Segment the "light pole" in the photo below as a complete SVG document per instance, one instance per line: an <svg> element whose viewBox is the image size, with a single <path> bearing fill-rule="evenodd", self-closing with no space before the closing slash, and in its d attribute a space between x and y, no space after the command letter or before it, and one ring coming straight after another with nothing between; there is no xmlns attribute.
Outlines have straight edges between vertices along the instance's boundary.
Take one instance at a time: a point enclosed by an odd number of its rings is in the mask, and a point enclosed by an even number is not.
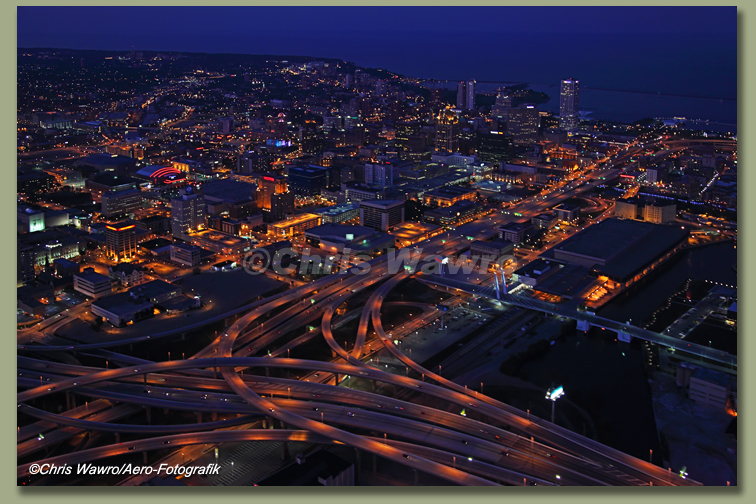
<svg viewBox="0 0 756 504"><path fill-rule="evenodd" d="M564 390L562 386L558 386L551 389L547 391L546 398L552 401L552 407L551 422L555 424L555 404L556 400L564 395Z"/></svg>

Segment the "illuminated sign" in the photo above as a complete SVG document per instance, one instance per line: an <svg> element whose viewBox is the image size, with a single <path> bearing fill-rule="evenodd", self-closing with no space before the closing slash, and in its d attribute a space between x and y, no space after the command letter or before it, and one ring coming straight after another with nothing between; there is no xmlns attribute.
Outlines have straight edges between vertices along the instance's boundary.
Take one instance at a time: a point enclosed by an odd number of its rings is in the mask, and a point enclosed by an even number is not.
<svg viewBox="0 0 756 504"><path fill-rule="evenodd" d="M122 231L130 229L135 228L135 225L129 225L121 228L117 228L112 226L106 226L107 229L115 231Z"/></svg>

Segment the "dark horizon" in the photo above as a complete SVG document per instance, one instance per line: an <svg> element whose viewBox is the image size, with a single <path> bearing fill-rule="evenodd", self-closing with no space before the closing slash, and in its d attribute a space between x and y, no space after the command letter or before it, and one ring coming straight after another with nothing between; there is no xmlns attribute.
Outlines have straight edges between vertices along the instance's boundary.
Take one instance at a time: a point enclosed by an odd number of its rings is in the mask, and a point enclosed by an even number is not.
<svg viewBox="0 0 756 504"><path fill-rule="evenodd" d="M127 51L131 50L208 53L257 54L339 59L419 78L533 83L550 85L569 75L580 79L586 87L728 99L735 99L737 90L737 17L735 8L595 7L382 7L296 7L18 7L18 47Z"/></svg>

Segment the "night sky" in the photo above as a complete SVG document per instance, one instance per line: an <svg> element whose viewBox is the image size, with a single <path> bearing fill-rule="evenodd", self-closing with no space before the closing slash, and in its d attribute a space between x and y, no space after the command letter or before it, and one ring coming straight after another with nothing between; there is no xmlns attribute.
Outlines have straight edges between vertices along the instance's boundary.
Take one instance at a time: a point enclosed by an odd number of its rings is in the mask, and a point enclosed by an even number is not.
<svg viewBox="0 0 756 504"><path fill-rule="evenodd" d="M521 81L549 85L567 77L579 78L584 85L601 88L734 99L736 95L737 53L737 16L735 7L604 7L349 7L18 7L18 46L83 49L139 50L296 55L337 58L423 78L512 82Z"/></svg>

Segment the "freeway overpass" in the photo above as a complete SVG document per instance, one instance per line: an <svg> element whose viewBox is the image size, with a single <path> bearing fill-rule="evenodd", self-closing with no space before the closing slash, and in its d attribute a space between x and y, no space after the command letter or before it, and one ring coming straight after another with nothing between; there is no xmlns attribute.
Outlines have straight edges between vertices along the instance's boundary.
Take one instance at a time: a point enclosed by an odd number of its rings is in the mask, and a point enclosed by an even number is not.
<svg viewBox="0 0 756 504"><path fill-rule="evenodd" d="M423 282L461 291L478 296L485 297L528 309L561 316L577 320L579 329L586 331L592 326L600 327L616 332L621 341L629 342L633 338L638 338L668 348L673 352L677 351L714 362L733 372L737 370L737 356L705 346L688 342L672 336L659 333L598 316L589 312L578 311L577 309L552 304L521 295L497 294L493 287L475 285L444 276L434 274L421 277Z"/></svg>

